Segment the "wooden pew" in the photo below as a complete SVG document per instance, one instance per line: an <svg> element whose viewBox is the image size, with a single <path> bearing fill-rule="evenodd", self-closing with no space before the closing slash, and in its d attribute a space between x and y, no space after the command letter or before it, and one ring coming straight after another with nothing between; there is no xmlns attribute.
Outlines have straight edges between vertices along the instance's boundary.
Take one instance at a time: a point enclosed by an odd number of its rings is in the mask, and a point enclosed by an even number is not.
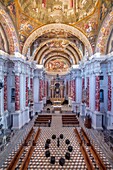
<svg viewBox="0 0 113 170"><path fill-rule="evenodd" d="M34 130L33 127L32 127L25 139L24 142L24 146L26 146Z"/></svg>
<svg viewBox="0 0 113 170"><path fill-rule="evenodd" d="M30 147L26 155L22 164L20 168L20 170L27 170L31 157L34 149L34 146L30 146Z"/></svg>
<svg viewBox="0 0 113 170"><path fill-rule="evenodd" d="M75 127L74 132L76 133L78 141L79 144L82 145L82 141L79 133L77 129Z"/></svg>
<svg viewBox="0 0 113 170"><path fill-rule="evenodd" d="M83 135L85 141L88 147L89 146L91 145L90 140L87 135L83 128L81 126L81 131Z"/></svg>
<svg viewBox="0 0 113 170"><path fill-rule="evenodd" d="M86 150L84 146L82 146L84 145L80 146L80 149L83 155L86 165L88 170L95 170L91 161Z"/></svg>
<svg viewBox="0 0 113 170"><path fill-rule="evenodd" d="M38 139L39 135L41 131L40 127L38 130L39 131L37 131L33 141L32 146L31 145L27 153L21 166L20 170L27 170L28 168L29 163L33 152L35 147L33 146L35 146Z"/></svg>
<svg viewBox="0 0 113 170"><path fill-rule="evenodd" d="M38 131L37 131L33 141L33 144L31 145L36 146L36 143L41 131L40 127L39 129L38 127Z"/></svg>
<svg viewBox="0 0 113 170"><path fill-rule="evenodd" d="M48 121L36 121L38 122L34 122L34 126L40 125L45 124L43 125L48 125Z"/></svg>
<svg viewBox="0 0 113 170"><path fill-rule="evenodd" d="M90 151L92 154L95 160L98 165L100 170L107 170L107 169L104 164L97 152L93 145L90 146Z"/></svg>
<svg viewBox="0 0 113 170"><path fill-rule="evenodd" d="M18 150L16 154L15 154L8 167L7 166L7 170L15 170L17 164L24 150L24 149L23 145L21 145Z"/></svg>

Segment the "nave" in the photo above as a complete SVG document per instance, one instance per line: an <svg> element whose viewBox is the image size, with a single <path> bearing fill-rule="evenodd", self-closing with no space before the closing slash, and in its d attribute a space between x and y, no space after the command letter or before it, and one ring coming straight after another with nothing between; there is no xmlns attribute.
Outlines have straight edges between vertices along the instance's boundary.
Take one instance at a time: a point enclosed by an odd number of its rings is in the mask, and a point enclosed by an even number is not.
<svg viewBox="0 0 113 170"><path fill-rule="evenodd" d="M14 169L19 170L23 170L27 169L31 170L50 169L72 169L70 170L76 169L80 170L85 169L91 170L92 169L105 169L112 170L112 163L103 150L103 148L98 142L98 136L96 141L93 137L94 134L93 129L88 129L84 127L83 121L80 116L79 118L76 116L71 111L66 114L64 110L62 113L47 113L45 111L35 116L32 121L31 120L27 126L20 129L20 134L22 134L21 141L18 137L19 132L14 135L18 140L17 146L13 140L14 145L10 154L6 154L8 148L7 146L3 154L4 159L8 157L2 165L0 170L12 170ZM72 124L75 117L79 122L79 124ZM64 125L62 120L66 121L68 119L70 123ZM49 128L48 119L51 119L50 127ZM9 146L13 144L9 143ZM0 155L0 161L2 156ZM71 146L71 149L68 147ZM37 120L37 124L35 123ZM24 133L23 131L24 128ZM93 131L93 136L92 134Z"/></svg>

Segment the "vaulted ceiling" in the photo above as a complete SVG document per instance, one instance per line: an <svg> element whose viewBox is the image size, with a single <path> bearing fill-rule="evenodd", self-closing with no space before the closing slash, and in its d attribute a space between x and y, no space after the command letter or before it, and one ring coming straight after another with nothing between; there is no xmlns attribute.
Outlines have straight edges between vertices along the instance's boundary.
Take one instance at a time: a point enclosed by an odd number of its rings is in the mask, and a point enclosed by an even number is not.
<svg viewBox="0 0 113 170"><path fill-rule="evenodd" d="M35 60L39 64L44 64L45 70L49 73L56 74L60 72L61 73L67 72L70 67L74 64L78 64L84 57L90 57L95 51L96 41L101 24L107 14L110 10L112 6L112 0L1 0L2 4L6 7L6 10L9 14L12 19L18 34L20 49L21 53L26 56L28 60L32 61Z"/></svg>

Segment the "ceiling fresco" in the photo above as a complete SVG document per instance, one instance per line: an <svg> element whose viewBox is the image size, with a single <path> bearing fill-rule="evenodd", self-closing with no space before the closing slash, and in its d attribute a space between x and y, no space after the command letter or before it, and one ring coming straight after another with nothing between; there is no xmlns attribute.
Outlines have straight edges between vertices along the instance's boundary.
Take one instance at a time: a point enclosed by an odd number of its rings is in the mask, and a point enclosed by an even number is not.
<svg viewBox="0 0 113 170"><path fill-rule="evenodd" d="M57 73L62 74L63 74L69 71L70 66L68 62L64 59L61 58L57 56L57 57L50 60L45 64L45 71L52 73L54 73L59 74Z"/></svg>
<svg viewBox="0 0 113 170"><path fill-rule="evenodd" d="M46 24L51 23L67 23L67 24L75 22L80 20L91 14L94 10L98 1L99 0L26 0L28 1L23 0L19 0L19 4L21 8L25 13L30 15L30 17L34 18L42 23Z"/></svg>
<svg viewBox="0 0 113 170"><path fill-rule="evenodd" d="M55 33L49 33L48 35L48 33L41 36L37 38L34 42L31 47L32 51L31 49L31 55L30 53L31 57L39 46L40 47L41 47L42 49L45 44L45 43L42 42L46 42L46 46L46 47L50 49L57 48L67 48L71 42L72 43L73 43L81 53L81 55L84 55L85 51L85 48L83 43L78 38L73 35L72 34L63 32L62 34L56 34L59 36L57 37ZM40 49L41 48L39 48L38 52L37 50L37 56L38 54L38 53Z"/></svg>
<svg viewBox="0 0 113 170"><path fill-rule="evenodd" d="M103 33L103 37L108 36L108 34L104 36L103 32L104 28L101 29L101 26L107 14L111 12L112 6L112 0L1 0L0 3L7 8L4 8L11 18L15 26L17 33L19 41L20 48L20 52L25 55L28 60L35 60L40 63L40 62L44 63L45 67L48 72L55 72L55 73L63 71L63 72L67 72L69 68L73 63L77 64L85 56L86 58L94 53L97 48L97 52L101 45L101 51L105 51L105 47L102 43L106 44L105 41L107 42L107 38L103 41L98 37L99 31ZM0 40L1 44L0 49L6 48L6 41L3 35L4 30L1 29L0 30ZM66 25L65 26L64 32L62 26L60 29L56 28L53 28L53 23L55 27L58 24ZM109 51L111 51L113 39L111 35ZM45 29L46 24L51 31ZM67 27L73 27L72 30L69 31ZM74 27L75 30L75 35L72 31ZM42 31L42 34L39 35L39 31ZM97 37L99 40L99 45L97 42ZM80 35L77 30L82 33ZM4 50L8 52L8 49ZM35 33L37 34L40 36L35 35ZM52 29L50 28L52 24ZM57 63L59 59L59 64ZM4 31L7 32L7 29ZM105 30L106 33L106 27ZM72 60L72 62L69 61Z"/></svg>

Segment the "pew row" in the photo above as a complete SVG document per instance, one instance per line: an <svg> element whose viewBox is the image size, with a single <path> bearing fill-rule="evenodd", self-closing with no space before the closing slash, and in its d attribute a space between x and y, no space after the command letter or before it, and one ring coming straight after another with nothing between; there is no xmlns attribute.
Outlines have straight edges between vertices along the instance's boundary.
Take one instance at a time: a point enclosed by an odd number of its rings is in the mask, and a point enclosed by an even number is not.
<svg viewBox="0 0 113 170"><path fill-rule="evenodd" d="M11 161L8 167L7 166L7 170L15 170L17 164L21 156L24 151L24 149L23 145L21 145L18 150L17 152Z"/></svg>

